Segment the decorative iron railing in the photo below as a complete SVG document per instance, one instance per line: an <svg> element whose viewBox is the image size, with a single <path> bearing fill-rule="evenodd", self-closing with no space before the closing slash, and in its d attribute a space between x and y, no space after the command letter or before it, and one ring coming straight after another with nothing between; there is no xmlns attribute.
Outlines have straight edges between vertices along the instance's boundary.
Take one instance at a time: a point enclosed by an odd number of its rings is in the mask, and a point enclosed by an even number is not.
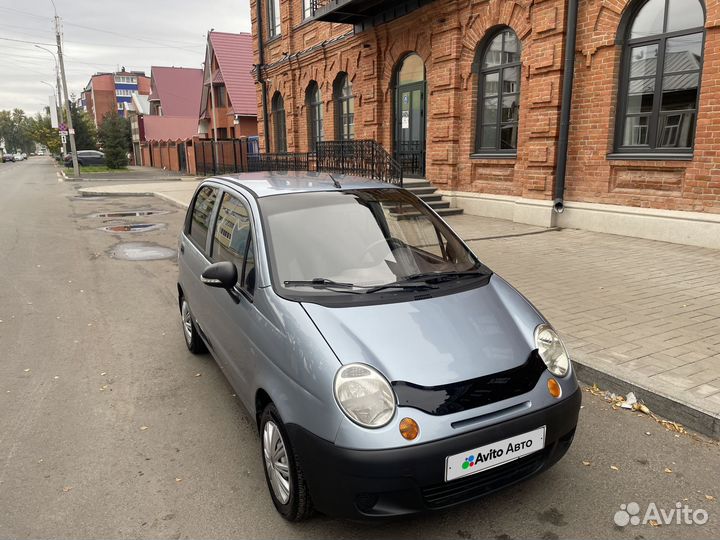
<svg viewBox="0 0 720 540"><path fill-rule="evenodd" d="M261 153L257 154L252 154L248 155L248 172L263 171L306 171L315 170L311 167L312 163L309 153L294 153L264 154Z"/></svg>
<svg viewBox="0 0 720 540"><path fill-rule="evenodd" d="M316 151L311 153L278 153L268 154L252 152L256 148L250 145L246 139L222 140L215 142L210 140L198 141L195 145L195 160L197 174L204 176L243 172L270 171L313 171L365 177L402 186L403 180L403 166L388 153L380 144L373 140L331 141L317 142Z"/></svg>
<svg viewBox="0 0 720 540"><path fill-rule="evenodd" d="M403 167L375 140L351 140L349 141L328 141L318 142L316 149L317 171L322 172L327 172L366 177L402 186L403 182Z"/></svg>

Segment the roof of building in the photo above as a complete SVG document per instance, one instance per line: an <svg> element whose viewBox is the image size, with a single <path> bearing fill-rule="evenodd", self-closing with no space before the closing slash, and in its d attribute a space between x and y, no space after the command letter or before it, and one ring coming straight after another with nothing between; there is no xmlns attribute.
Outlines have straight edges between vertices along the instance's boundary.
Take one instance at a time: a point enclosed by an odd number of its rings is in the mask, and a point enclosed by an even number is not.
<svg viewBox="0 0 720 540"><path fill-rule="evenodd" d="M220 32L210 32L209 39L228 93L234 114L245 116L257 116L257 98L254 79L251 74L253 67L253 57L252 36L248 33L242 33L236 34Z"/></svg>
<svg viewBox="0 0 720 540"><path fill-rule="evenodd" d="M197 116L200 106L202 90L203 76L202 69L154 66L151 68L152 82L151 100L160 100L163 115L172 116Z"/></svg>
<svg viewBox="0 0 720 540"><path fill-rule="evenodd" d="M663 88L664 92L687 90L697 88L699 83L700 58L691 51L677 51L667 53L665 59ZM634 59L631 65L629 92L631 95L644 94L653 94L655 87L655 72L658 58L654 57Z"/></svg>
<svg viewBox="0 0 720 540"><path fill-rule="evenodd" d="M174 141L190 139L198 134L198 122L196 116L183 116L179 117L167 116L152 116L148 115L143 117L144 135L144 139L148 141Z"/></svg>
<svg viewBox="0 0 720 540"><path fill-rule="evenodd" d="M244 188L258 198L289 193L301 193L334 191L350 189L371 189L398 188L396 185L362 177L334 174L300 171L262 171L257 172L220 176L216 178ZM336 188L333 178L341 184L342 188Z"/></svg>

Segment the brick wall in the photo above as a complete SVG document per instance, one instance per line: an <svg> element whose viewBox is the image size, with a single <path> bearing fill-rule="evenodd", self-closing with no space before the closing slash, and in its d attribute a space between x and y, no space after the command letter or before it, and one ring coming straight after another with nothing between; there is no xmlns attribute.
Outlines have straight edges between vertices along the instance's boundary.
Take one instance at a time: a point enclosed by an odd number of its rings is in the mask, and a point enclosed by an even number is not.
<svg viewBox="0 0 720 540"><path fill-rule="evenodd" d="M416 52L425 61L427 88L427 178L443 189L551 200L555 174L563 70L565 0L455 0L437 1L396 20L354 35L350 26L319 22L302 22L302 0L281 0L281 36L267 42L265 54L268 105L277 90L284 98L289 152L309 150L308 113L304 98L310 81L317 81L323 97L325 140L335 140L333 82L340 72L347 72L354 88L356 139L376 139L392 152L394 131L394 77L397 67L407 53ZM720 109L720 2L715 0L707 6L705 58L694 158L686 161L620 161L607 159L613 145L615 105L621 51L615 40L626 0L580 0L576 63L566 196L567 200L674 209L720 212L720 171L717 145L720 140L720 127L710 115ZM522 42L520 116L517 157L497 159L472 157L476 130L478 74L472 70L476 52L488 33L501 26L511 27ZM253 34L257 36L255 0L251 0ZM262 146L265 127L261 120L258 125ZM262 96L258 85L258 110ZM254 59L258 62L257 40Z"/></svg>
<svg viewBox="0 0 720 540"><path fill-rule="evenodd" d="M630 3L623 0L607 0L601 3L590 0L581 0L578 32L574 94L570 138L570 155L565 195L569 200L652 208L720 213L720 152L720 126L712 118L720 109L720 8L716 1L707 4L705 57L701 86L694 153L692 159L679 161L645 160L610 160L606 157L612 153L614 144L615 112L622 47L616 43L619 24Z"/></svg>

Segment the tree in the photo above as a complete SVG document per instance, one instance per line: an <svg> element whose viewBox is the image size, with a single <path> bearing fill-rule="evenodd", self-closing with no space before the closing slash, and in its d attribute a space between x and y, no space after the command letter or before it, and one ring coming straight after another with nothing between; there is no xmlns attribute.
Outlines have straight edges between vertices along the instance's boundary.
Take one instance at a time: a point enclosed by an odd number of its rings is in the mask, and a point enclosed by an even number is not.
<svg viewBox="0 0 720 540"><path fill-rule="evenodd" d="M97 131L93 120L87 112L78 108L73 95L71 102L71 113L75 132L76 148L79 150L93 150L97 148Z"/></svg>
<svg viewBox="0 0 720 540"><path fill-rule="evenodd" d="M59 154L61 150L61 140L57 129L52 127L49 113L46 112L45 114L37 113L34 118L28 119L28 132L32 140L47 147L51 154Z"/></svg>
<svg viewBox="0 0 720 540"><path fill-rule="evenodd" d="M0 111L0 139L4 139L7 152L13 152L20 150L29 153L34 150L33 140L28 131L29 123L24 111L16 108L12 111L6 110Z"/></svg>
<svg viewBox="0 0 720 540"><path fill-rule="evenodd" d="M107 166L112 169L125 168L128 164L128 151L131 146L130 130L128 121L114 113L109 113L104 118L99 130L98 135L103 147Z"/></svg>

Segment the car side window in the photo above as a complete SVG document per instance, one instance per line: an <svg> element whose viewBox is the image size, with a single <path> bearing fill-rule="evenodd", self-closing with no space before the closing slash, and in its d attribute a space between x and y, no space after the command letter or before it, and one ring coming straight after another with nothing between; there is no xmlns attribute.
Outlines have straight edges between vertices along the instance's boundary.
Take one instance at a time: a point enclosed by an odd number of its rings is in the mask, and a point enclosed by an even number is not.
<svg viewBox="0 0 720 540"><path fill-rule="evenodd" d="M246 205L236 197L226 193L223 197L219 208L215 230L211 257L214 262L228 261L234 263L237 267L239 279L239 286L247 288L245 277L249 266L254 268L254 257L251 247L252 242L250 213Z"/></svg>
<svg viewBox="0 0 720 540"><path fill-rule="evenodd" d="M190 221L188 235L203 252L205 251L208 232L213 209L218 195L218 189L210 186L204 186L198 193L194 202L192 216Z"/></svg>

